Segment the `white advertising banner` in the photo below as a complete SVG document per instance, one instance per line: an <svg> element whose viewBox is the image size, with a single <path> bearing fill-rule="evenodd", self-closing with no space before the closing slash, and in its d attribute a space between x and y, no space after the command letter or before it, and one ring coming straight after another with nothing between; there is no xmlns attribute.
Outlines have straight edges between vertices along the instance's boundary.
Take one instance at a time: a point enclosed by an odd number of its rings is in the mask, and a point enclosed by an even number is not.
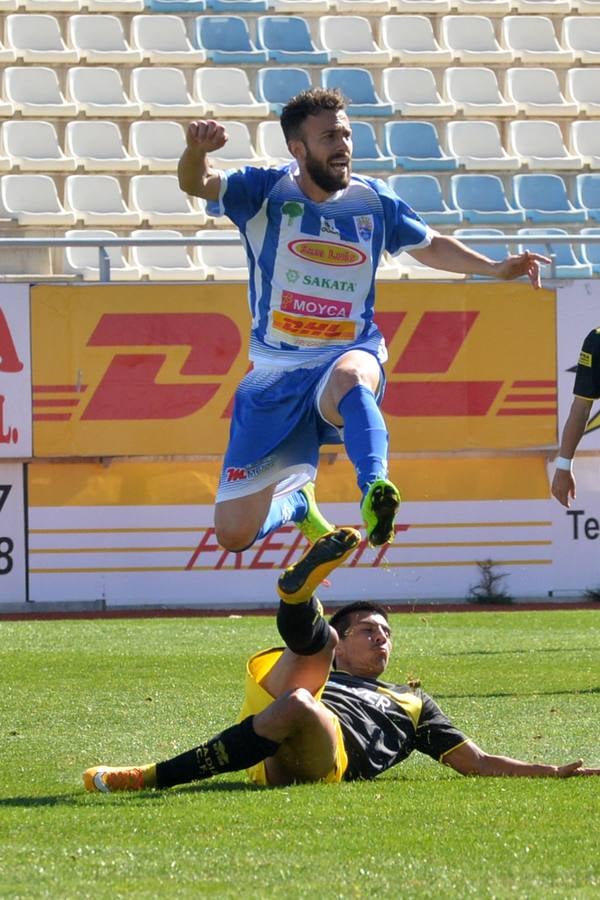
<svg viewBox="0 0 600 900"><path fill-rule="evenodd" d="M29 285L3 284L0 288L0 458L29 458L32 454L32 411Z"/></svg>
<svg viewBox="0 0 600 900"><path fill-rule="evenodd" d="M27 599L26 553L24 494L24 473L22 464L14 463L0 462L0 611L3 603L24 603Z"/></svg>

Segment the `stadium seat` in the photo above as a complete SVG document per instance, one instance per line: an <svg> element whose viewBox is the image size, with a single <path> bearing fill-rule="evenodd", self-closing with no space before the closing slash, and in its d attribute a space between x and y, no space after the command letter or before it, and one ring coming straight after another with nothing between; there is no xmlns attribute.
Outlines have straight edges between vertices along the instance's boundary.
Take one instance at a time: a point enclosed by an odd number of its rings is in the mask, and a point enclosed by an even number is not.
<svg viewBox="0 0 600 900"><path fill-rule="evenodd" d="M451 5L451 0L393 0L392 7L400 13L433 13L441 15L450 11Z"/></svg>
<svg viewBox="0 0 600 900"><path fill-rule="evenodd" d="M553 23L551 19L545 16L507 16L502 19L501 26L502 41L505 46L512 49L516 61L533 64L547 64L558 65L572 63L575 57L573 50L561 47L557 39Z"/></svg>
<svg viewBox="0 0 600 900"><path fill-rule="evenodd" d="M445 70L443 80L443 89L445 98L455 103L458 110L468 117L501 116L515 116L517 109L514 102L510 102L503 97L499 88L496 74L492 69L484 67L450 67Z"/></svg>
<svg viewBox="0 0 600 900"><path fill-rule="evenodd" d="M495 35L493 24L486 15L445 15L441 21L441 33L443 44L451 50L455 58L464 64L489 64L500 65L512 62L514 58L512 50L501 47Z"/></svg>
<svg viewBox="0 0 600 900"><path fill-rule="evenodd" d="M322 13L327 13L331 7L329 0L270 0L270 5L273 10L284 14L306 13L316 15Z"/></svg>
<svg viewBox="0 0 600 900"><path fill-rule="evenodd" d="M168 64L201 65L206 62L206 51L194 48L187 35L184 19L178 15L156 14L133 16L131 27L131 38L133 46L139 51L141 58L157 65Z"/></svg>
<svg viewBox="0 0 600 900"><path fill-rule="evenodd" d="M267 51L256 47L250 38L247 21L242 16L226 15L213 16L207 15L197 17L195 21L196 33L196 43L198 47L205 49L208 58L212 63L229 65L244 64L261 64L266 63L268 58Z"/></svg>
<svg viewBox="0 0 600 900"><path fill-rule="evenodd" d="M384 123L384 150L394 158L396 166L408 170L452 170L457 168L458 164L455 159L445 154L441 146L437 130L433 123L422 121L411 121L405 122L394 121Z"/></svg>
<svg viewBox="0 0 600 900"><path fill-rule="evenodd" d="M428 68L392 67L383 69L382 78L382 94L396 112L404 116L439 116L450 117L455 115L457 110L455 102L444 101L438 91L433 72Z"/></svg>
<svg viewBox="0 0 600 900"><path fill-rule="evenodd" d="M570 131L570 142L573 153L579 155L585 165L593 169L600 169L600 121L596 120L589 121L576 121L571 124Z"/></svg>
<svg viewBox="0 0 600 900"><path fill-rule="evenodd" d="M462 212L449 206L444 199L440 182L434 175L426 175L400 174L390 176L387 180L388 186L403 200L421 215L430 225L441 224L459 224L462 220Z"/></svg>
<svg viewBox="0 0 600 900"><path fill-rule="evenodd" d="M57 133L54 125L45 121L7 121L2 124L2 146L12 166L23 171L75 171L77 164L72 155L66 155L59 145Z"/></svg>
<svg viewBox="0 0 600 900"><path fill-rule="evenodd" d="M391 63L391 53L387 50L381 48L375 43L370 23L365 16L345 15L343 21L343 28L341 28L339 16L321 16L319 20L319 36L321 44L330 54L332 58L342 64L354 64L376 66Z"/></svg>
<svg viewBox="0 0 600 900"><path fill-rule="evenodd" d="M586 222L586 210L581 207L577 207L570 201L565 183L561 176L552 173L517 174L513 176L513 189L516 203L525 210L527 220L535 222Z"/></svg>
<svg viewBox="0 0 600 900"><path fill-rule="evenodd" d="M531 169L547 169L551 170L564 169L580 169L584 166L580 156L570 154L564 142L559 124L553 121L526 121L519 120L508 123L508 150L519 157Z"/></svg>
<svg viewBox="0 0 600 900"><path fill-rule="evenodd" d="M526 221L524 211L511 205L507 197L503 182L499 176L492 174L454 174L450 180L450 191L453 204L456 208L461 209L465 220L474 223L512 224Z"/></svg>
<svg viewBox="0 0 600 900"><path fill-rule="evenodd" d="M239 168L247 165L258 166L265 166L269 163L266 158L259 156L252 143L248 126L244 121L227 121L226 126L228 137L227 143L217 151L211 152L210 159L213 165L219 168Z"/></svg>
<svg viewBox="0 0 600 900"><path fill-rule="evenodd" d="M596 242L587 242L581 245L581 254L583 261L590 264L594 275L600 275L600 241ZM580 230L580 234L583 235L600 238L600 227L587 227Z"/></svg>
<svg viewBox="0 0 600 900"><path fill-rule="evenodd" d="M332 5L339 13L358 14L364 13L369 17L384 13L388 13L392 7L393 0L332 0Z"/></svg>
<svg viewBox="0 0 600 900"><path fill-rule="evenodd" d="M200 226L206 224L207 218L203 201L193 201L180 189L177 176L173 174L151 174L147 175L134 175L129 182L129 207L141 213L142 220L151 225L162 226L176 225L181 226Z"/></svg>
<svg viewBox="0 0 600 900"><path fill-rule="evenodd" d="M64 250L64 268L66 273L78 275L86 281L99 281L100 277L99 260L99 250L97 246L66 246ZM141 277L141 271L128 263L122 247L116 246L105 247L110 262L111 280L116 281L138 281ZM65 237L69 239L76 238L95 239L118 238L114 231L102 229L91 230L87 229L72 229L65 232Z"/></svg>
<svg viewBox="0 0 600 900"><path fill-rule="evenodd" d="M80 112L84 112L86 116L97 117L108 116L112 118L119 117L136 117L142 115L142 105L129 99L125 92L120 72L116 68L108 67L73 67L67 71L67 98L76 104Z"/></svg>
<svg viewBox="0 0 600 900"><path fill-rule="evenodd" d="M351 121L353 145L352 168L356 171L392 171L395 167L395 156L383 154L378 144L374 128L370 123L362 121Z"/></svg>
<svg viewBox="0 0 600 900"><path fill-rule="evenodd" d="M394 257L396 264L401 275L407 277L411 280L439 280L443 281L450 280L465 280L465 275L461 273L450 272L433 268L421 263L407 252L403 251Z"/></svg>
<svg viewBox="0 0 600 900"><path fill-rule="evenodd" d="M568 98L578 103L581 112L591 116L600 116L600 67L592 68L574 68L568 70L566 78L566 94Z"/></svg>
<svg viewBox="0 0 600 900"><path fill-rule="evenodd" d="M383 252L380 258L376 271L376 281L389 280L396 281L400 279L404 274L398 265L395 257L390 256L387 252Z"/></svg>
<svg viewBox="0 0 600 900"><path fill-rule="evenodd" d="M600 174L596 173L580 174L576 176L576 196L578 204L586 210L589 218L595 221L600 221Z"/></svg>
<svg viewBox="0 0 600 900"><path fill-rule="evenodd" d="M63 38L59 24L55 16L46 14L17 14L6 15L6 45L15 50L17 59L21 59L27 63L59 63L63 64L76 63L80 60L78 51L67 47Z"/></svg>
<svg viewBox="0 0 600 900"><path fill-rule="evenodd" d="M4 65L15 62L17 58L17 54L15 49L11 47L6 47L0 40L0 63Z"/></svg>
<svg viewBox="0 0 600 900"><path fill-rule="evenodd" d="M600 64L600 16L592 16L582 17L578 15L563 18L562 23L561 41L563 46L573 49L576 61L587 64ZM600 12L600 3L598 11Z"/></svg>
<svg viewBox="0 0 600 900"><path fill-rule="evenodd" d="M257 126L256 149L259 156L264 157L270 165L280 166L291 162L292 158L287 146L279 121L262 121Z"/></svg>
<svg viewBox="0 0 600 900"><path fill-rule="evenodd" d="M575 9L579 14L590 15L595 15L600 13L600 0L574 0Z"/></svg>
<svg viewBox="0 0 600 900"><path fill-rule="evenodd" d="M312 38L307 20L300 16L285 16L260 16L257 21L257 38L259 46L267 51L269 60L281 63L327 65L331 59L331 54L326 50L317 48Z"/></svg>
<svg viewBox="0 0 600 900"><path fill-rule="evenodd" d="M205 269L208 276L216 280L238 280L247 281L249 275L245 250L241 244L227 245L216 243L195 246L195 256L197 263ZM196 237L214 238L216 242L220 237L239 236L237 231L224 229L220 230L205 229L196 233Z"/></svg>
<svg viewBox="0 0 600 900"><path fill-rule="evenodd" d="M351 67L338 66L322 68L321 72L322 86L326 88L338 88L348 100L347 112L350 117L365 116L391 116L394 110L393 105L382 100L377 94L371 73L368 69L361 67Z"/></svg>
<svg viewBox="0 0 600 900"><path fill-rule="evenodd" d="M85 0L89 12L130 13L143 12L145 5L145 0Z"/></svg>
<svg viewBox="0 0 600 900"><path fill-rule="evenodd" d="M208 7L216 12L230 13L233 12L249 12L254 13L265 12L268 7L267 0L207 0Z"/></svg>
<svg viewBox="0 0 600 900"><path fill-rule="evenodd" d="M548 256L553 257L553 264L541 265L541 274L543 278L552 277L568 279L575 278L588 278L592 276L592 265L588 262L583 262L577 257L571 244L566 242L553 242L549 239L554 235L567 236L568 232L562 228L524 228L517 230L519 235L528 239L519 245L518 252L526 250Z"/></svg>
<svg viewBox="0 0 600 900"><path fill-rule="evenodd" d="M16 11L17 7L23 7L26 12L49 13L61 12L72 13L76 13L80 11L83 5L83 0L17 0L13 3L8 0L3 0L0 4L0 11Z"/></svg>
<svg viewBox="0 0 600 900"><path fill-rule="evenodd" d="M146 6L153 12L170 14L187 13L194 13L205 12L207 7L206 0L148 0Z"/></svg>
<svg viewBox="0 0 600 900"><path fill-rule="evenodd" d="M381 37L380 42L382 47L390 52L391 60L408 65L420 64L445 65L453 61L453 54L449 49L441 47L435 36L430 18L424 15L384 15L381 19L380 30Z"/></svg>
<svg viewBox="0 0 600 900"><path fill-rule="evenodd" d="M51 176L43 174L22 175L10 174L0 178L0 217L10 218L22 226L42 225L54 227L75 224L75 215L64 208L59 199L55 182Z"/></svg>
<svg viewBox="0 0 600 900"><path fill-rule="evenodd" d="M454 0L453 6L459 13L491 15L498 16L507 14L511 11L513 4L513 0Z"/></svg>
<svg viewBox="0 0 600 900"><path fill-rule="evenodd" d="M21 4L20 0L0 0L0 12L1 14L16 12Z"/></svg>
<svg viewBox="0 0 600 900"><path fill-rule="evenodd" d="M562 16L569 13L572 9L572 0L515 0L514 5L515 11L521 14L544 14L556 16Z"/></svg>
<svg viewBox="0 0 600 900"><path fill-rule="evenodd" d="M71 175L66 177L65 186L65 205L74 213L77 220L81 221L86 225L109 225L114 226L137 225L141 224L142 218L139 211L130 209L125 203L119 181L116 177L109 175Z"/></svg>
<svg viewBox="0 0 600 900"><path fill-rule="evenodd" d="M205 67L196 70L194 77L194 92L196 97L202 100L208 113L215 116L251 118L267 118L269 114L269 103L258 101L251 92L247 72L241 68L216 68Z"/></svg>
<svg viewBox="0 0 600 900"><path fill-rule="evenodd" d="M283 107L290 98L301 92L311 88L311 76L306 68L275 66L273 67L264 67L258 70L256 85L256 95L258 101L268 103L270 112L280 116Z"/></svg>
<svg viewBox="0 0 600 900"><path fill-rule="evenodd" d="M139 121L131 124L129 130L129 153L140 161L141 165L151 171L176 171L179 160L186 146L186 139L183 126L178 121Z"/></svg>
<svg viewBox="0 0 600 900"><path fill-rule="evenodd" d="M79 111L77 103L67 101L60 88L57 74L53 68L36 66L28 67L8 67L4 69L4 95L13 108L19 111L22 116L43 117L76 117ZM11 114L6 110L7 115Z"/></svg>
<svg viewBox="0 0 600 900"><path fill-rule="evenodd" d="M142 60L142 53L137 49L132 49L126 40L121 20L115 15L96 15L69 15L67 27L69 44L78 51L81 61L90 64L139 64Z"/></svg>
<svg viewBox="0 0 600 900"><path fill-rule="evenodd" d="M191 98L184 73L180 67L160 67L150 66L134 69L131 74L131 94L143 111L157 117L203 117L206 113L206 105L200 100Z"/></svg>
<svg viewBox="0 0 600 900"><path fill-rule="evenodd" d="M186 280L197 281L206 279L206 273L205 269L195 264L190 255L186 246L171 244L146 246L142 245L130 246L130 257L132 264L138 268L142 275L152 280L170 280L177 281ZM151 230L135 230L130 234L130 238L182 238L181 232L168 229L153 229Z"/></svg>
<svg viewBox="0 0 600 900"><path fill-rule="evenodd" d="M446 127L447 144L448 150L456 159L458 164L470 170L516 170L521 167L521 158L507 153L501 142L500 133L496 122L483 120L475 121L450 121Z"/></svg>
<svg viewBox="0 0 600 900"><path fill-rule="evenodd" d="M529 116L565 116L574 117L578 115L579 108L577 103L567 101L561 91L557 75L553 69L547 68L528 67L526 68L509 68L506 73L506 89L507 97L513 101L519 112L523 112Z"/></svg>
<svg viewBox="0 0 600 900"><path fill-rule="evenodd" d="M107 171L111 172L126 171L140 171L141 163L137 156L131 156L125 149L118 124L111 121L72 121L67 124L65 131L65 150L88 172Z"/></svg>
<svg viewBox="0 0 600 900"><path fill-rule="evenodd" d="M483 255L496 262L502 262L510 253L510 247L504 236L504 232L501 229L481 227L472 227L454 230L453 236L465 243L474 251ZM498 236L498 242L490 243L485 242L477 243L476 237L486 237L488 236ZM479 275L471 275L470 278L478 279L487 279L489 276Z"/></svg>

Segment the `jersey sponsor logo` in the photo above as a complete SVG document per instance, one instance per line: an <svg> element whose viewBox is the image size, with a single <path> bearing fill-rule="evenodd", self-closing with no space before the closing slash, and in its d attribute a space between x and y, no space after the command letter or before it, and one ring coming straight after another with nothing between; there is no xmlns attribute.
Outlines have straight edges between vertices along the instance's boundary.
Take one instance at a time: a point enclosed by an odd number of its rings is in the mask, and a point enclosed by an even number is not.
<svg viewBox="0 0 600 900"><path fill-rule="evenodd" d="M326 265L345 267L355 266L364 263L367 258L365 253L349 245L322 240L299 239L289 242L288 248L294 255L306 260Z"/></svg>
<svg viewBox="0 0 600 900"><path fill-rule="evenodd" d="M578 361L580 365L587 367L592 367L592 355L587 352L582 350L580 353L579 359Z"/></svg>
<svg viewBox="0 0 600 900"><path fill-rule="evenodd" d="M350 293L354 293L356 288L356 282L339 279L332 279L314 275L304 275L302 281L304 285L309 286L322 288L335 291L346 291Z"/></svg>
<svg viewBox="0 0 600 900"><path fill-rule="evenodd" d="M288 201L283 204L281 210L282 214L287 217L284 221L288 227L292 227L295 219L303 217L304 211L304 204L297 201Z"/></svg>
<svg viewBox="0 0 600 900"><path fill-rule="evenodd" d="M237 467L231 466L226 468L224 473L223 480L227 483L242 481L255 477L272 467L274 458L270 456L261 461L260 463L245 467Z"/></svg>
<svg viewBox="0 0 600 900"><path fill-rule="evenodd" d="M274 310L273 315L273 327L286 335L318 342L347 342L353 340L355 335L355 326L352 321L324 320L294 315L289 315L282 311Z"/></svg>
<svg viewBox="0 0 600 900"><path fill-rule="evenodd" d="M282 311L313 316L320 318L349 318L352 307L351 303L337 300L333 300L300 294L290 291L282 291L281 307Z"/></svg>
<svg viewBox="0 0 600 900"><path fill-rule="evenodd" d="M321 221L321 233L325 233L333 235L339 235L339 231L335 224L335 221L322 218Z"/></svg>

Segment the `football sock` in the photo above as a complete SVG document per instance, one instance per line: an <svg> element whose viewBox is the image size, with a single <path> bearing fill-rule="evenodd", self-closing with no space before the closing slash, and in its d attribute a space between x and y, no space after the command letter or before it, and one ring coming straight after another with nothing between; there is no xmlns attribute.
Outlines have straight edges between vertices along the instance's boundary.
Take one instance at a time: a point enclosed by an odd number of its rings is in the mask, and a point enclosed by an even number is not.
<svg viewBox="0 0 600 900"><path fill-rule="evenodd" d="M373 393L363 385L356 385L340 401L338 408L344 422L344 442L347 453L356 470L358 485L363 494L369 484L379 479L385 478L387 474L387 461L389 440L386 425Z"/></svg>
<svg viewBox="0 0 600 900"><path fill-rule="evenodd" d="M294 604L281 600L277 616L277 624L279 632L289 649L299 655L314 655L326 646L330 633L330 628L323 616L322 606L317 598L313 596L308 602Z"/></svg>
<svg viewBox="0 0 600 900"><path fill-rule="evenodd" d="M270 756L275 754L280 744L256 734L253 727L253 716L249 716L239 723L228 728L206 742L169 760L156 764L156 787L160 789L208 778L221 773L236 771L250 767Z"/></svg>
<svg viewBox="0 0 600 900"><path fill-rule="evenodd" d="M300 490L296 490L282 497L277 497L273 498L268 514L255 539L259 540L265 537L273 531L291 521L296 522L300 522L307 516L308 510L308 502L304 493Z"/></svg>

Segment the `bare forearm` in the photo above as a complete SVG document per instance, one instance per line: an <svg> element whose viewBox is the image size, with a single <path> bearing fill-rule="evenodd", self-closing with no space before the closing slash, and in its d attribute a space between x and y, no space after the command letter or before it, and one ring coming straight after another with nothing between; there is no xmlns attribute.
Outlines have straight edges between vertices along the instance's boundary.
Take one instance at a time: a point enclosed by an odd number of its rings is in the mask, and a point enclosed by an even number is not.
<svg viewBox="0 0 600 900"><path fill-rule="evenodd" d="M559 765L552 765L541 763L533 763L508 757L489 754L484 751L473 742L469 740L449 752L443 757L442 762L463 775L470 776L497 777L501 776L524 777L552 777L563 778L586 775L600 775L600 768L584 768L581 760Z"/></svg>
<svg viewBox="0 0 600 900"><path fill-rule="evenodd" d="M527 777L557 777L559 771L557 766L540 763L531 763L503 756L496 756L487 754L480 759L477 769L470 773L463 774L474 774L486 777L506 776Z"/></svg>
<svg viewBox="0 0 600 900"><path fill-rule="evenodd" d="M592 404L592 402L584 399L576 397L573 401L568 417L563 430L560 449L560 456L570 459L574 457L576 450L585 430Z"/></svg>
<svg viewBox="0 0 600 900"><path fill-rule="evenodd" d="M187 147L183 153L178 164L178 177L180 189L187 194L207 200L218 200L220 181L218 173L211 166L206 153Z"/></svg>
<svg viewBox="0 0 600 900"><path fill-rule="evenodd" d="M421 262L432 267L452 272L459 272L465 274L475 274L493 276L496 270L496 263L449 236L436 235L429 246L420 250L411 251L411 255Z"/></svg>

